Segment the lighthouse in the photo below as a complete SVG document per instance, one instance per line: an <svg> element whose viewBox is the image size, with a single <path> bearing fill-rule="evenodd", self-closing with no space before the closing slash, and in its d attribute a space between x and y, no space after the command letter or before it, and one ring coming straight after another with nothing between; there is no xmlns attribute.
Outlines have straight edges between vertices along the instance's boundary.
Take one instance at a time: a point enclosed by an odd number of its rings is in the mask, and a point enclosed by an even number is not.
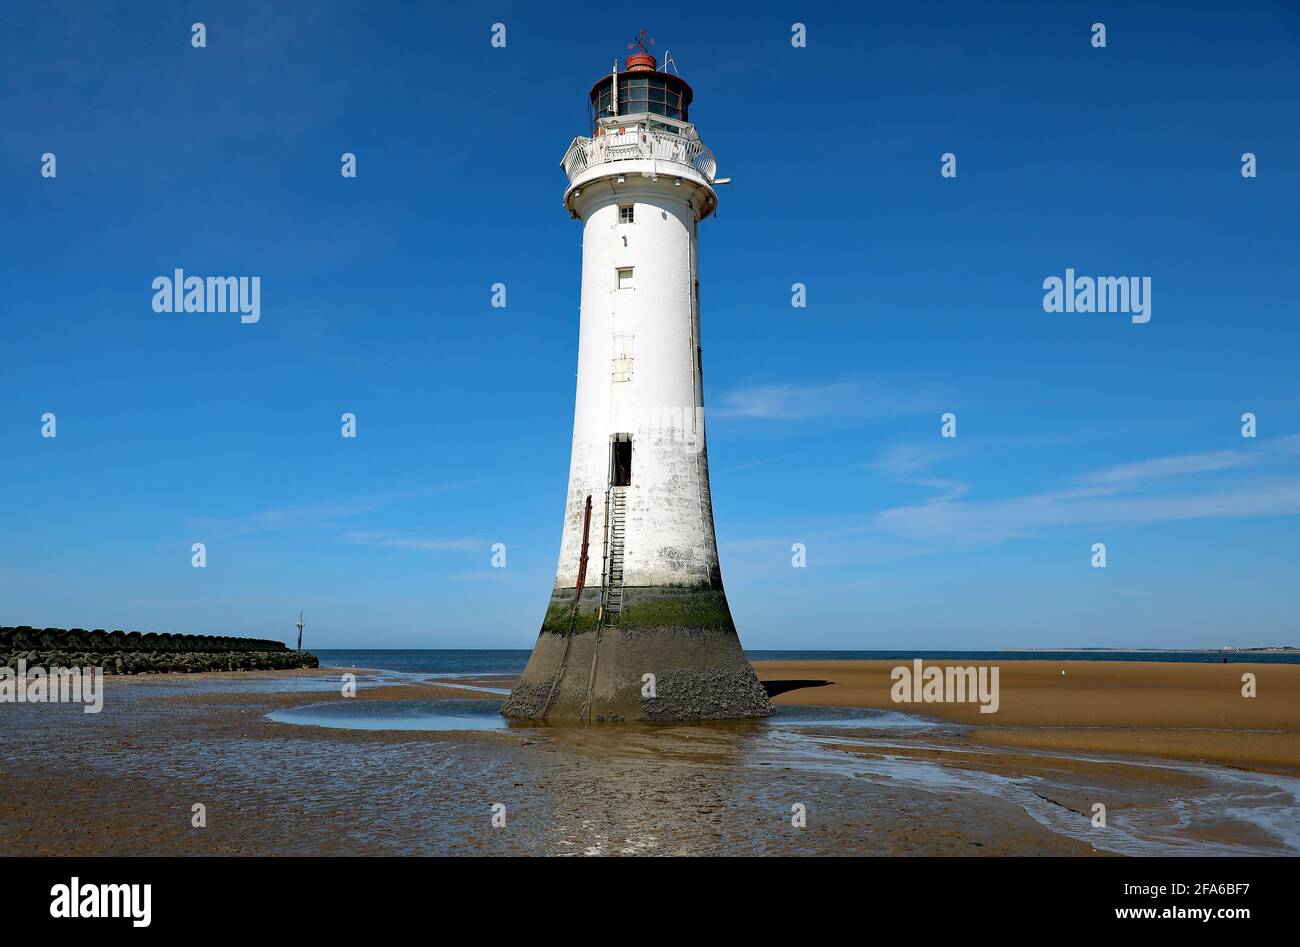
<svg viewBox="0 0 1300 947"><path fill-rule="evenodd" d="M659 70L642 33L620 72L617 64L590 89L590 134L574 138L561 163L568 180L563 207L582 224L581 302L571 463L555 583L534 650L519 682L502 708L507 717L591 721L720 719L767 716L771 705L741 647L723 587L714 528L704 424L699 294L699 226L717 207L715 160L689 119L694 91L680 76Z"/></svg>

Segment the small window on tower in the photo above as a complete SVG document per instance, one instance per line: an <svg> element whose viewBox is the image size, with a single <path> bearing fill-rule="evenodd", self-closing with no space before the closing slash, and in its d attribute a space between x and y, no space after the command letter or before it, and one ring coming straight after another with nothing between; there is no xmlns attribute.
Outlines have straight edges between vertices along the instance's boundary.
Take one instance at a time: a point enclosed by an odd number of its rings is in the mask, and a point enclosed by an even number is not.
<svg viewBox="0 0 1300 947"><path fill-rule="evenodd" d="M617 287L619 290L632 288L633 282L633 267L617 268Z"/></svg>
<svg viewBox="0 0 1300 947"><path fill-rule="evenodd" d="M620 223L629 224L634 222L634 206L629 204L619 206L619 217Z"/></svg>

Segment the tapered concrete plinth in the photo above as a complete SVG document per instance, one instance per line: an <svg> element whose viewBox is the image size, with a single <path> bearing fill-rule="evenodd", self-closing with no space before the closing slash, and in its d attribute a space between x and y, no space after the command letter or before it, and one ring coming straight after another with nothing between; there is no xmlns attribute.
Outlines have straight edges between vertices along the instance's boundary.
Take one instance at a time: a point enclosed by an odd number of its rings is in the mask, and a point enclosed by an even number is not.
<svg viewBox="0 0 1300 947"><path fill-rule="evenodd" d="M619 624L596 627L599 590L585 590L576 623L573 619L573 589L555 589L540 636L520 681L503 706L505 716L521 719L612 721L662 721L755 718L771 714L769 698L742 650L722 591L625 587Z"/></svg>

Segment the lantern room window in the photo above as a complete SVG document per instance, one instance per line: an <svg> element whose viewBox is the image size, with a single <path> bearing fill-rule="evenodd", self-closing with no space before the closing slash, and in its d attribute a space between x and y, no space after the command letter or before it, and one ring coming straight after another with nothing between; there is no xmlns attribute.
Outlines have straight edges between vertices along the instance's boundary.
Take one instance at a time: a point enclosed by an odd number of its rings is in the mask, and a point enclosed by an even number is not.
<svg viewBox="0 0 1300 947"><path fill-rule="evenodd" d="M688 110L692 95L690 87L677 77L661 73L625 72L618 75L617 114L651 113L682 122L688 121ZM606 77L592 92L591 99L596 119L614 116L612 80Z"/></svg>

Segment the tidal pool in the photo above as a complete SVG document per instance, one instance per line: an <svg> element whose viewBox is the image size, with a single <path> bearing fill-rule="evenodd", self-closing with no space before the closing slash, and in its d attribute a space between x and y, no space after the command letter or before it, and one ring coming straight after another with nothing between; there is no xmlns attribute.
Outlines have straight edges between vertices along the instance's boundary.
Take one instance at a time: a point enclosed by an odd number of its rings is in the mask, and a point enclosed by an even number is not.
<svg viewBox="0 0 1300 947"><path fill-rule="evenodd" d="M411 700L359 700L345 699L275 711L267 715L270 720L282 723L356 730L449 731L490 730L505 729L509 723L500 713L500 705L497 701L482 699L442 699Z"/></svg>
<svg viewBox="0 0 1300 947"><path fill-rule="evenodd" d="M267 715L273 722L356 730L451 731L504 729L510 726L538 726L534 722L510 721L501 716L499 701L483 699L427 698L410 700L339 700L274 711ZM773 716L764 720L728 722L761 727L766 724L783 728L824 727L861 729L924 730L943 725L901 713L844 708L777 706Z"/></svg>

